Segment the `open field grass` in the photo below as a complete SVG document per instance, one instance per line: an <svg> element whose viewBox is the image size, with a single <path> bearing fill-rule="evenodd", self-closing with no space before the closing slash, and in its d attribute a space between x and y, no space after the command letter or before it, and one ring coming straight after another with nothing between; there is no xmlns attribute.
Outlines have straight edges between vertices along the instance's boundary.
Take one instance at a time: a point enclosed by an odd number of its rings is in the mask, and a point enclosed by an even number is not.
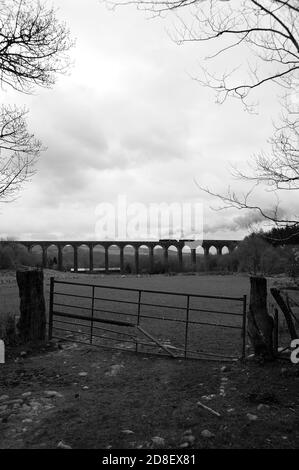
<svg viewBox="0 0 299 470"><path fill-rule="evenodd" d="M179 275L175 276L159 275L144 275L140 276L130 275L123 277L121 275L85 274L65 273L49 270L44 270L45 284L45 296L47 301L49 294L49 280L50 276L54 276L57 280L65 280L105 285L111 285L130 288L174 291L183 293L188 292L195 294L201 294L238 297L249 292L249 279L247 275ZM1 312L9 311L18 313L19 309L19 305L18 290L15 278L15 273L12 271L0 271Z"/></svg>

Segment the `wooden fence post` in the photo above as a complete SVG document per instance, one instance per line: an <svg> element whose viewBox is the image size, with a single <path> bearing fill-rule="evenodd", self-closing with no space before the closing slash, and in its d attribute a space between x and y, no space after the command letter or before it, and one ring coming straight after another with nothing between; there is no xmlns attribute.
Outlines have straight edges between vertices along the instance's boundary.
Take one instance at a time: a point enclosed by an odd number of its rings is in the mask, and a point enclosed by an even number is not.
<svg viewBox="0 0 299 470"><path fill-rule="evenodd" d="M268 313L267 306L267 282L265 278L252 276L250 279L251 290L250 291L250 301L248 315L248 333L253 346L255 355L261 356L265 359L271 360L274 359L273 342L273 332L274 322L272 318Z"/></svg>
<svg viewBox="0 0 299 470"><path fill-rule="evenodd" d="M17 284L19 288L20 302L20 318L18 324L19 331L21 340L25 342L30 341L40 341L45 340L46 334L46 319L45 302L43 288L43 271L39 269L25 269L16 271Z"/></svg>

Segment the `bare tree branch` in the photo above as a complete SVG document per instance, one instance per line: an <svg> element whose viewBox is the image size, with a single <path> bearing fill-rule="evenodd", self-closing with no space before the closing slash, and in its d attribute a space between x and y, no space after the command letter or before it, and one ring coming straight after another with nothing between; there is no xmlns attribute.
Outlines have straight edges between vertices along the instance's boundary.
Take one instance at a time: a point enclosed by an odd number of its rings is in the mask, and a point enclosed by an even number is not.
<svg viewBox="0 0 299 470"><path fill-rule="evenodd" d="M49 87L54 84L57 74L66 72L69 62L67 53L73 44L69 36L69 32L64 23L58 21L54 10L38 0L0 0L0 80L1 86L7 85L18 91L26 93L32 92L35 86ZM35 164L43 148L40 142L28 130L26 122L27 110L13 106L1 106L0 111L0 202L9 202L13 200L25 181L29 181L35 172Z"/></svg>
<svg viewBox="0 0 299 470"><path fill-rule="evenodd" d="M256 211L265 219L279 225L299 225L298 214L291 218L283 216L277 203L272 209L266 209L254 202L254 196L257 188L263 183L277 200L280 192L299 190L299 111L298 107L299 83L299 0L149 0L109 1L105 3L115 6L134 4L139 8L151 13L155 16L171 12L176 15L178 22L172 39L179 44L191 42L211 42L216 45L217 50L204 59L212 61L224 55L226 63L232 63L231 71L226 71L221 65L221 74L215 74L210 67L201 67L201 76L192 77L201 84L215 90L218 103L222 103L229 97L240 99L248 111L254 111L254 103L249 101L253 91L273 82L284 89L284 111L280 125L275 127L274 134L270 141L272 150L270 155L261 152L254 160L249 172L243 172L238 169L233 169L233 175L239 179L252 183L251 189L244 194L238 194L229 188L225 195L198 184L201 190L221 200L223 206L218 209L231 208ZM229 54L237 48L241 56L244 51L244 47L248 47L255 60L242 65L234 63L235 56ZM239 78L243 70L243 78ZM238 79L234 78L238 71Z"/></svg>
<svg viewBox="0 0 299 470"><path fill-rule="evenodd" d="M27 127L26 118L27 110L14 107L2 106L0 110L0 201L10 202L21 187L24 182L28 180L34 175L35 171L34 167L37 159L40 153L43 148L41 142L35 139L33 134L30 134Z"/></svg>
<svg viewBox="0 0 299 470"><path fill-rule="evenodd" d="M177 43L214 41L217 46L221 44L218 50L207 59L213 59L236 48L243 48L246 44L259 60L258 69L255 73L249 73L249 78L240 83L235 84L233 71L240 68L234 66L232 73L221 74L220 76L214 75L203 67L206 72L202 77L196 77L199 82L214 89L218 96L218 101L222 102L230 96L242 100L247 109L252 109L248 100L251 91L271 81L283 85L285 78L290 76L294 81L299 71L299 49L298 32L299 26L298 1L256 0L168 0L162 1L148 0L106 1L108 5L116 6L134 4L139 8L156 15L167 12L174 12L179 23L173 38ZM189 16L181 13L186 12L188 6ZM267 64L271 64L270 70ZM246 75L248 70L243 71Z"/></svg>
<svg viewBox="0 0 299 470"><path fill-rule="evenodd" d="M73 44L69 37L69 32L64 23L58 22L53 8L49 8L38 1L18 0L0 0L0 81L22 92L31 92L33 86L52 86L55 82L56 74L65 72L70 64L67 53Z"/></svg>

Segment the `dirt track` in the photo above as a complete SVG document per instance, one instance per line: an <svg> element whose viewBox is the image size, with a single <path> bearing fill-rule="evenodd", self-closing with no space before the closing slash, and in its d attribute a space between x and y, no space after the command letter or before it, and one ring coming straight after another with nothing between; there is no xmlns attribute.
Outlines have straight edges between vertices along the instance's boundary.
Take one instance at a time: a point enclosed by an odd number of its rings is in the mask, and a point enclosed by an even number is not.
<svg viewBox="0 0 299 470"><path fill-rule="evenodd" d="M186 445L186 432L190 437L188 445L195 448L298 448L299 430L298 368L288 363L271 365L239 364L224 365L216 362L176 360L116 352L68 343L58 347L35 351L11 356L6 364L0 367L0 415L2 432L0 438L0 448L54 448L65 445L75 448L151 448L162 444L162 448L176 448ZM221 414L220 418L197 406L198 400ZM154 437L161 437L163 441L155 441Z"/></svg>

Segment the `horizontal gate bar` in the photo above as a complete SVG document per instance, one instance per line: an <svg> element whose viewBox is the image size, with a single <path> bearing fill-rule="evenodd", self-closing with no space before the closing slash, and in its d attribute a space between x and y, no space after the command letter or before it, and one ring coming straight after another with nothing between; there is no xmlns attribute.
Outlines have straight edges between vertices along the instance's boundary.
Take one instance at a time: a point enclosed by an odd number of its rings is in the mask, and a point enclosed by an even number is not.
<svg viewBox="0 0 299 470"><path fill-rule="evenodd" d="M65 317L70 318L85 320L89 320L89 321L93 320L95 322L111 324L119 325L120 326L124 326L135 327L135 324L128 322L113 320L109 320L103 319L93 318L90 316L77 315L73 315L68 313L53 311L53 316Z"/></svg>
<svg viewBox="0 0 299 470"><path fill-rule="evenodd" d="M190 311L194 311L208 313L212 313L228 315L237 316L242 317L243 315L242 313L230 312L223 311L219 311L203 309L194 308L190 307L189 309Z"/></svg>
<svg viewBox="0 0 299 470"><path fill-rule="evenodd" d="M243 297L233 297L221 296L205 295L189 293L183 293L171 291L162 291L143 289L123 287L120 287L108 285L91 284L85 283L79 283L67 281L63 281L55 280L55 284L77 285L78 286L92 287L104 289L110 289L128 291L137 292L141 291L147 293L152 293L168 295L184 296L185 297L188 295L195 298L204 298L224 300L232 300L239 301L243 302Z"/></svg>
<svg viewBox="0 0 299 470"><path fill-rule="evenodd" d="M80 323L74 322L69 322L62 320L54 319L52 320L58 323L61 323L69 325L74 325L72 326L80 327L89 328L89 323L87 324Z"/></svg>
<svg viewBox="0 0 299 470"><path fill-rule="evenodd" d="M207 313L212 313L243 317L243 313L228 312L194 308L190 307L188 311L193 311ZM141 302L140 303L141 306L147 306L165 308L169 309L182 310L186 309L183 307L172 306L159 304L153 304ZM59 306L79 309L86 310L91 310L91 307L79 306L75 305L65 304L54 302L52 306ZM103 309L94 308L94 311L111 313L123 315L123 314L133 316L137 315L129 312L117 312L113 310ZM118 300L111 300L113 302L134 304L138 305L138 302L130 302ZM104 300L109 300L111 299L102 299ZM94 298L100 300L102 300L98 298ZM150 317L153 318L158 318L156 317Z"/></svg>
<svg viewBox="0 0 299 470"><path fill-rule="evenodd" d="M189 320L188 322L189 324L210 326L231 328L234 329L242 329L242 326L220 324L205 322L197 321L193 321ZM146 315L142 314L142 319L156 319L162 321L167 321L181 323L186 323L186 320L182 319L168 318L151 315ZM68 314L63 312L58 312L56 311L52 314L64 317L68 316L69 318L80 319L88 321L92 320L90 316ZM101 319L94 317L94 321L113 324L115 321L117 325L130 326L137 326L130 322L126 322L114 320ZM136 314L119 312L101 309L94 309L95 312L111 313L117 315L137 316ZM61 306L72 307L68 305L63 305ZM86 310L90 310L90 308L86 308ZM74 308L80 308L79 306Z"/></svg>
<svg viewBox="0 0 299 470"><path fill-rule="evenodd" d="M205 322L201 322L189 321L189 324L200 325L212 326L219 327L229 328L236 329L242 329L242 326L229 325L225 324L220 324Z"/></svg>
<svg viewBox="0 0 299 470"><path fill-rule="evenodd" d="M131 304L135 305L138 304L138 301L131 301L123 300L113 299L98 297L94 297L95 300L102 300L111 302L115 302L122 303Z"/></svg>
<svg viewBox="0 0 299 470"><path fill-rule="evenodd" d="M89 295L85 295L73 294L61 292L58 292L54 291L53 295L61 295L66 296L80 298L84 298L89 299L92 297ZM57 282L58 281L55 281L55 285ZM88 286L91 287L91 285Z"/></svg>
<svg viewBox="0 0 299 470"><path fill-rule="evenodd" d="M91 307L88 307L75 305L64 304L55 302L54 301L53 306L59 306L73 308L85 310L91 310Z"/></svg>

